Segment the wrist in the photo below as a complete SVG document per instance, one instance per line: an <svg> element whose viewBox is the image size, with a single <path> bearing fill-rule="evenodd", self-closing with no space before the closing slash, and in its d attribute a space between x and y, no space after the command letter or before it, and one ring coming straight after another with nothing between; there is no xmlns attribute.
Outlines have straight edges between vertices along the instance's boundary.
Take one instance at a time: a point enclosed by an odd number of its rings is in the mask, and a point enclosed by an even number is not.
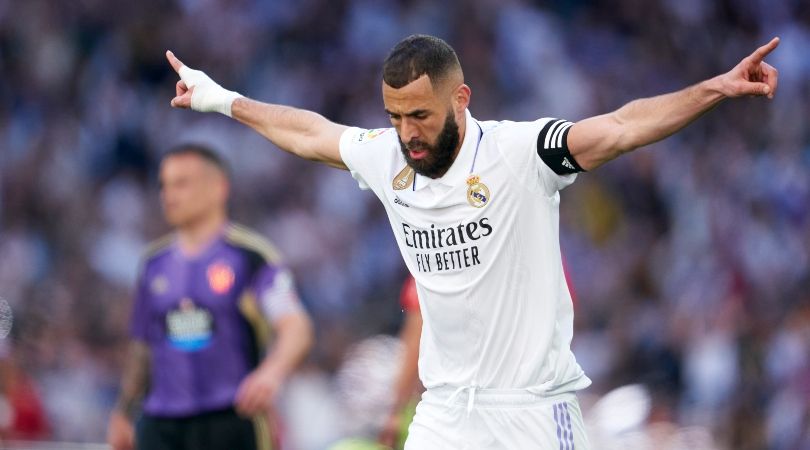
<svg viewBox="0 0 810 450"><path fill-rule="evenodd" d="M271 361L267 361L259 366L258 370L262 377L282 381L287 377L287 371L282 367L277 364L275 364Z"/></svg>
<svg viewBox="0 0 810 450"><path fill-rule="evenodd" d="M215 111L232 118L232 110L234 102L239 99L244 97L237 92L228 90L223 88L222 100Z"/></svg>
<svg viewBox="0 0 810 450"><path fill-rule="evenodd" d="M711 97L716 97L720 100L727 98L733 97L733 93L727 76L723 74L710 79L703 82L704 89L708 92Z"/></svg>
<svg viewBox="0 0 810 450"><path fill-rule="evenodd" d="M127 402L120 399L115 405L113 410L113 414L117 415L122 418L128 421L133 422L139 410L139 405L135 402Z"/></svg>
<svg viewBox="0 0 810 450"><path fill-rule="evenodd" d="M217 112L232 118L232 106L236 99L243 97L239 93L225 89L215 84L207 89L202 88L196 90L192 96L191 105L195 111L204 112Z"/></svg>

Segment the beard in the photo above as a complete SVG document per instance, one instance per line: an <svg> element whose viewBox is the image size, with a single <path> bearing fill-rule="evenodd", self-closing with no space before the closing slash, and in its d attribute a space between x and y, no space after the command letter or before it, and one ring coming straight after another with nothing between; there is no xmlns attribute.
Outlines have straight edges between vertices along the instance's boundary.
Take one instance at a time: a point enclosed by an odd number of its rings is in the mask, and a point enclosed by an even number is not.
<svg viewBox="0 0 810 450"><path fill-rule="evenodd" d="M431 145L418 139L411 140L407 145L400 139L401 150L407 163L417 174L431 178L438 178L444 175L453 163L455 152L460 140L458 124L456 122L451 110L447 115L444 125L438 137L435 145ZM412 159L408 150L424 150L428 154L423 158L418 160Z"/></svg>

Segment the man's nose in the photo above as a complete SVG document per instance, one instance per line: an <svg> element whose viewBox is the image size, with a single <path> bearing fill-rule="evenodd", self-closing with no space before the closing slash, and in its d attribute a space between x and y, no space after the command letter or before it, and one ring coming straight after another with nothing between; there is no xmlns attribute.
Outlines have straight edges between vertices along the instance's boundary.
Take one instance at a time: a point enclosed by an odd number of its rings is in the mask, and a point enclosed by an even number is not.
<svg viewBox="0 0 810 450"><path fill-rule="evenodd" d="M407 118L403 118L401 123L400 132L402 141L407 144L414 140L419 138L419 132L418 128L412 120Z"/></svg>

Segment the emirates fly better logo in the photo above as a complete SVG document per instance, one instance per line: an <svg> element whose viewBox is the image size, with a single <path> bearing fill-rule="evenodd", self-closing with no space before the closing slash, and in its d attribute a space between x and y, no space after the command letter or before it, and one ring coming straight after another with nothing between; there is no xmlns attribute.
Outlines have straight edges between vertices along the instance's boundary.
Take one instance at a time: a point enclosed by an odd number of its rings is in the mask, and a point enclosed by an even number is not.
<svg viewBox="0 0 810 450"><path fill-rule="evenodd" d="M422 228L403 222L401 230L405 246L415 250L414 254L416 269L420 272L450 272L481 265L479 244L491 236L494 230L489 218L484 217L476 221L468 222L446 227L438 227L433 223L427 228Z"/></svg>

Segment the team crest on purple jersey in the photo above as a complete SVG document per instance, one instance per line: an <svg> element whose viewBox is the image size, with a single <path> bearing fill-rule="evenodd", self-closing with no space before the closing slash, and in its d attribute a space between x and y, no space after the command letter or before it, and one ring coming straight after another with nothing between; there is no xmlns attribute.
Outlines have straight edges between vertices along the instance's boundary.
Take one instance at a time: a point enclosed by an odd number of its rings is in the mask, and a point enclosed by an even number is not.
<svg viewBox="0 0 810 450"><path fill-rule="evenodd" d="M228 265L221 262L216 262L209 266L206 272L209 285L212 291L218 294L225 294L233 287L235 279L234 270Z"/></svg>

